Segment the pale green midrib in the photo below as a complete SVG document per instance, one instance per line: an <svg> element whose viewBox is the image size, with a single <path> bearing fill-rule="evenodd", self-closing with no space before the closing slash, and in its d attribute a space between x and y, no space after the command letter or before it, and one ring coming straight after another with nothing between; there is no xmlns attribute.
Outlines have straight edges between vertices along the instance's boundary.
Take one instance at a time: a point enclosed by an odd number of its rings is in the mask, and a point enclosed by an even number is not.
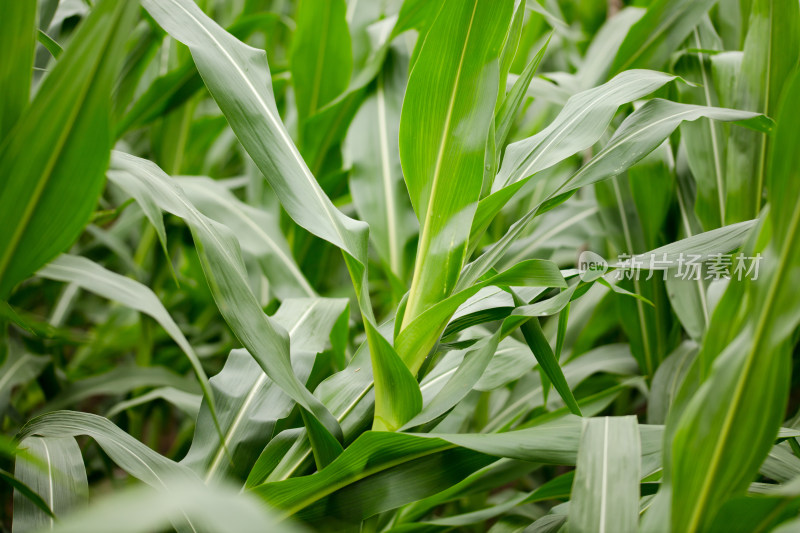
<svg viewBox="0 0 800 533"><path fill-rule="evenodd" d="M650 344L649 332L646 326L643 304L640 299L636 298L637 313L641 332L642 342L644 350L646 371L648 376L652 376L653 371L652 352ZM624 238L631 255L635 254L633 247L632 238L625 211L624 212L623 201L617 178L612 178L612 182L623 229ZM641 289L637 273L635 270L632 276L635 292L641 295Z"/></svg>
<svg viewBox="0 0 800 533"><path fill-rule="evenodd" d="M429 200L425 210L426 214L421 236L409 297L401 326L401 330L409 324L418 315L419 287L426 259L426 253L430 247L432 239L430 225L433 218L431 205L436 197L440 173L452 115L455 105L455 98L458 91L464 59L469 42L475 14L477 10L478 0L474 0L473 7L459 61L447 111L443 130L439 145Z"/></svg>
<svg viewBox="0 0 800 533"><path fill-rule="evenodd" d="M339 223L319 189L317 182L310 173L296 147L288 136L282 124L273 114L255 87L245 73L222 45L204 25L176 0L172 0L173 4L183 11L187 16L195 22L198 28L202 29L209 38L239 74L255 97L267 117L273 124L280 137L288 148L297 163L299 168L311 187L329 219L333 228L343 245L347 246L347 241L342 233ZM359 262L366 265L362 258L354 256Z"/></svg>
<svg viewBox="0 0 800 533"><path fill-rule="evenodd" d="M90 75L85 78L86 82L79 93L79 97L72 107L72 111L68 115L68 119L66 125L61 131L56 143L55 149L51 151L44 168L42 175L37 183L29 202L26 206L20 220L14 229L5 253L0 258L0 279L4 276L11 257L15 252L33 214L48 182L52 175L56 162L60 159L63 148L67 141L72 128L76 122L88 93L94 85L93 81L105 55L104 52L98 56L90 71ZM113 39L114 29L120 20L118 16L115 22L109 30L104 41L104 51L108 48L109 41Z"/></svg>
<svg viewBox="0 0 800 533"><path fill-rule="evenodd" d="M53 482L52 461L45 437L41 441L44 447L47 464L47 472L48 486L49 506L51 513L55 512L54 505L55 507ZM54 529L54 520L52 513L49 517L50 523L50 529Z"/></svg>
<svg viewBox="0 0 800 533"><path fill-rule="evenodd" d="M240 406L229 428L219 446L207 473L205 480L207 482L212 478L218 467L223 457L247 410L254 399L261 386L267 379L267 375L262 370L261 374L248 392L244 402ZM303 313L289 332L290 337L309 316L320 300L315 300Z"/></svg>
<svg viewBox="0 0 800 533"><path fill-rule="evenodd" d="M784 272L787 268L787 257L796 238L800 221L800 202L795 207L780 258L777 270L770 285L766 300L763 307L764 311L759 318L753 338L753 342L745 360L745 363L737 381L730 407L726 412L719 438L715 442L708 473L703 479L700 492L690 518L688 532L693 533L699 526L700 517L710 493L710 489L721 459L721 449L727 438L733 423L733 415L742 398L744 383L759 347L763 341L764 331L772 314L772 308L779 289Z"/></svg>
<svg viewBox="0 0 800 533"><path fill-rule="evenodd" d="M607 493L608 471L608 454L609 438L608 434L609 428L609 418L604 416L603 458L602 465L601 487L600 518L600 533L605 533L606 529L606 517Z"/></svg>
<svg viewBox="0 0 800 533"><path fill-rule="evenodd" d="M521 180L526 178L539 159L546 153L550 146L563 136L569 127L579 120L583 118L598 104L605 101L610 95L604 92L599 92L595 99L591 101L561 127L555 131L553 135L548 141L546 145L540 144L533 149L539 153L531 161L518 175L512 182L505 184L508 186ZM613 91L620 92L629 85L634 85L638 84L639 80L632 78L629 83L623 83Z"/></svg>
<svg viewBox="0 0 800 533"><path fill-rule="evenodd" d="M378 123L381 160L381 166L384 189L384 200L386 204L386 211L389 248L389 259L390 267L397 277L401 275L400 257L398 247L397 226L399 222L396 215L394 199L392 195L393 189L388 142L384 83L383 75L379 73L377 83L377 101Z"/></svg>

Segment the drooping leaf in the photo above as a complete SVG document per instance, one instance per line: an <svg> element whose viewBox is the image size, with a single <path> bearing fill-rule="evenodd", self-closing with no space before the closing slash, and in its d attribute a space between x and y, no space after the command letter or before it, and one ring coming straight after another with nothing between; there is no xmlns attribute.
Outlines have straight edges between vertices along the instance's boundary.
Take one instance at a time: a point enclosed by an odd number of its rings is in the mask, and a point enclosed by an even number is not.
<svg viewBox="0 0 800 533"><path fill-rule="evenodd" d="M305 408L313 412L335 436L340 432L338 424L324 407L299 380L292 370L289 349L289 336L285 329L270 319L263 311L249 287L237 240L229 229L205 217L190 203L178 185L153 163L115 151L109 178L136 198L149 197L164 210L184 219L192 230L207 280L220 311L239 339L265 371L286 393Z"/></svg>
<svg viewBox="0 0 800 533"><path fill-rule="evenodd" d="M224 478L227 473L244 478L256 458L271 437L278 420L287 416L295 404L260 368L252 356L243 350L233 350L222 371L209 381L220 401L220 424L223 430L224 442L216 434L206 406L201 408L192 445L182 463L187 465L207 480ZM275 320L285 326L290 336L292 351L292 368L300 380L304 383L311 372L315 355L322 351L330 333L346 305L342 300L317 299L313 300L286 300L275 316Z"/></svg>
<svg viewBox="0 0 800 533"><path fill-rule="evenodd" d="M291 254L290 248L279 228L277 221L267 211L255 208L239 200L228 190L213 180L205 178L182 178L177 180L189 199L201 213L233 230L244 253L252 255L259 260L274 292L281 299L291 297L314 297L316 293L300 270Z"/></svg>
<svg viewBox="0 0 800 533"><path fill-rule="evenodd" d="M62 254L37 272L39 276L68 283L73 283L82 288L146 314L158 322L179 346L189 360L214 413L214 397L204 370L198 357L186 338L158 298L149 288L134 280L108 270L84 257Z"/></svg>

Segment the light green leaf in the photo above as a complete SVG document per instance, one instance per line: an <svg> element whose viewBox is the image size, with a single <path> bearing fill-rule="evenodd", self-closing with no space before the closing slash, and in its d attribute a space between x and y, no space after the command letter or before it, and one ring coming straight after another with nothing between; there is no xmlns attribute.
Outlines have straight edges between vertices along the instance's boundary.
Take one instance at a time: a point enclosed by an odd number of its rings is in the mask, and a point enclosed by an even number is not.
<svg viewBox="0 0 800 533"><path fill-rule="evenodd" d="M650 4L644 16L630 29L618 51L611 68L612 73L616 74L628 69L637 68L661 69L674 51L678 48L698 23L701 17L715 4L717 0L656 0Z"/></svg>
<svg viewBox="0 0 800 533"><path fill-rule="evenodd" d="M274 514L268 511L263 504L252 497L226 485L206 485L199 482L182 479L167 479L164 487L132 487L101 499L94 505L85 511L72 515L56 524L52 531L56 533L106 533L110 527L117 533L147 533L166 529L185 520L198 525L204 531L213 531L221 533L258 533L267 530L277 533L297 533L305 530L284 521L279 523Z"/></svg>
<svg viewBox="0 0 800 533"><path fill-rule="evenodd" d="M153 163L116 151L108 178L124 189L135 198L150 197L164 210L184 219L191 228L207 280L221 313L239 339L265 371L285 392L305 408L313 412L334 435L341 434L338 424L319 401L308 391L293 372L290 361L288 333L264 313L247 284L247 277L237 240L229 229L205 217L188 201L181 188Z"/></svg>
<svg viewBox="0 0 800 533"><path fill-rule="evenodd" d="M82 288L148 315L158 322L179 346L189 360L200 383L201 388L213 407L214 399L207 377L200 361L190 344L155 294L147 287L134 280L108 270L84 257L63 254L37 272L39 276L67 283L73 283Z"/></svg>
<svg viewBox="0 0 800 533"><path fill-rule="evenodd" d="M123 364L106 372L75 380L65 387L45 405L44 411L52 411L78 405L83 400L97 396L108 395L117 397L128 394L137 389L148 387L171 387L187 392L197 392L197 385L194 380L177 374L167 368L156 366L138 366Z"/></svg>
<svg viewBox="0 0 800 533"><path fill-rule="evenodd" d="M292 39L290 63L298 116L299 146L304 150L305 140L304 130L308 119L333 100L347 88L353 64L350 35L346 19L346 6L344 0L302 0L297 4L296 21L297 27Z"/></svg>
<svg viewBox="0 0 800 533"><path fill-rule="evenodd" d="M785 412L789 383L793 333L800 321L800 312L786 288L797 284L800 261L800 208L796 202L800 156L796 148L800 139L791 118L797 115L800 98L800 76L793 75L777 117L777 126L768 161L770 223L758 227L762 237L770 237L759 276L732 280L723 299L731 298L736 306L733 310L726 308L731 302L721 302L713 317L708 336L713 339L711 328L729 331L727 344L704 345L698 358L701 366L711 371L679 415L672 416L668 422L674 429L671 452L671 517L673 528L690 532L703 530L728 498L743 494L771 447ZM747 301L757 312L742 313L739 306ZM736 470L725 466L736 463Z"/></svg>
<svg viewBox="0 0 800 533"><path fill-rule="evenodd" d="M631 533L638 531L639 499L639 486L641 467L641 446L636 416L606 417L585 419L579 449L568 517L569 531L578 533L591 532L608 533L612 532Z"/></svg>
<svg viewBox="0 0 800 533"><path fill-rule="evenodd" d="M797 65L800 54L800 5L792 0L758 0L753 2L740 72L737 81L734 103L735 108L754 111L775 117L781 95L787 85L790 75ZM761 209L766 176L768 151L770 142L767 135L735 129L731 134L727 151L727 178L726 223L737 222L757 217Z"/></svg>
<svg viewBox="0 0 800 533"><path fill-rule="evenodd" d="M185 413L190 419L196 419L200 410L202 400L202 396L171 387L160 387L144 394L118 403L111 408L104 416L110 418L129 409L143 405L159 399L167 401Z"/></svg>
<svg viewBox="0 0 800 533"><path fill-rule="evenodd" d="M40 460L41 464L33 464L20 457L16 460L15 475L18 480L26 485L42 498L56 518L62 518L76 508L85 507L88 503L88 483L80 449L74 438L50 438L30 437L20 442L20 447ZM41 510L29 499L23 496L18 490L14 493L14 516L13 531L23 533L53 527L56 519Z"/></svg>
<svg viewBox="0 0 800 533"><path fill-rule="evenodd" d="M483 157L498 91L498 57L512 14L513 2L476 0L468 2L447 0L427 35L411 74L403 105L400 126L400 157L412 204L420 221L421 231L412 283L402 323L403 329L430 307L451 295L465 258L469 229L483 181Z"/></svg>

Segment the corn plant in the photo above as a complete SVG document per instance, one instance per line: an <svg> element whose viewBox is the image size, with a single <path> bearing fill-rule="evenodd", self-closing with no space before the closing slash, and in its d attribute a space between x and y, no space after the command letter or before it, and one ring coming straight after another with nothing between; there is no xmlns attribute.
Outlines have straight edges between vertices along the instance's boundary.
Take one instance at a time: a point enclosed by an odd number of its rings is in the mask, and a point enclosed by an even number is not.
<svg viewBox="0 0 800 533"><path fill-rule="evenodd" d="M0 88L0 469L3 531L365 531L615 532L795 531L800 525L800 419L793 380L800 311L794 289L800 282L800 5L796 0L658 0L627 2L541 0L0 0Z"/></svg>

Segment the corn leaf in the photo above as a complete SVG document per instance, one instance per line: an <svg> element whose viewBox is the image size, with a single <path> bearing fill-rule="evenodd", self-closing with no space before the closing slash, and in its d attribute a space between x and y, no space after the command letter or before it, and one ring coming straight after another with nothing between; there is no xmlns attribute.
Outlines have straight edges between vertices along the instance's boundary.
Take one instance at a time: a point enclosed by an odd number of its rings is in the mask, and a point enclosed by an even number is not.
<svg viewBox="0 0 800 533"><path fill-rule="evenodd" d="M121 3L108 0L99 3L78 31L72 43L43 82L30 106L20 117L17 126L5 137L0 145L0 225L6 229L0 234L0 298L6 298L15 285L72 244L86 225L102 189L112 141L110 101L114 80L122 60L124 45L137 6L135 1Z"/></svg>
<svg viewBox="0 0 800 533"><path fill-rule="evenodd" d="M408 190L421 227L416 265L403 320L404 328L430 307L450 295L455 285L465 257L469 226L481 191L485 145L494 112L499 74L498 57L511 18L513 5L510 1L494 2L479 0L464 2L447 0L429 31L410 76L403 104L400 126L400 157Z"/></svg>

